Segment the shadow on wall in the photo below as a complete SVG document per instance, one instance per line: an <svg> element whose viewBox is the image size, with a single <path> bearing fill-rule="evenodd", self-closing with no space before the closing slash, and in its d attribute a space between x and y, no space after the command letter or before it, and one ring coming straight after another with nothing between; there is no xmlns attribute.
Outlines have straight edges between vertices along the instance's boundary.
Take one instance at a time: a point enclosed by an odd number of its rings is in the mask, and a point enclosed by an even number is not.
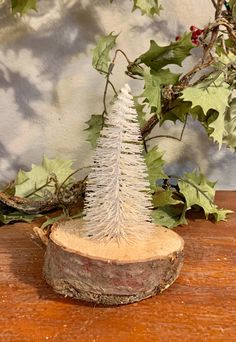
<svg viewBox="0 0 236 342"><path fill-rule="evenodd" d="M30 104L31 101L38 100L42 99L42 96L39 89L38 89L37 85L32 82L27 78L22 75L17 71L12 71L0 61L0 65L4 68L5 73L0 69L0 87L6 91L8 89L13 87L14 93L14 97L16 105L17 104L19 112L21 113L24 119L32 119L37 117L39 115L35 111Z"/></svg>
<svg viewBox="0 0 236 342"><path fill-rule="evenodd" d="M104 80L102 76L95 80L91 65L91 54L90 49L100 35L107 34L108 25L105 21L111 16L109 32L113 30L117 33L123 24L125 32L131 32L132 42L123 37L123 48L130 48L131 54L137 38L148 39L145 43L148 47L149 37L158 40L173 40L176 35L186 30L186 24L192 19L186 18L176 18L175 9L179 14L181 5L174 0L165 5L173 17L165 17L165 10L160 18L156 17L155 23L149 19L141 17L140 12L130 13L132 2L125 0L114 1L110 6L109 0L58 1L54 0L42 0L38 2L39 8L37 13L31 12L29 16L21 18L16 18L10 15L8 5L0 4L0 36L2 40L0 52L0 90L2 97L5 101L1 111L1 116L5 121L4 128L0 129L0 169L2 174L0 180L7 177L12 170L16 171L21 167L29 167L32 162L37 162L41 160L41 156L48 146L47 133L51 137L53 133L58 135L58 140L52 140L48 155L68 158L68 151L72 151L70 157L76 159L80 152L85 154L80 159L87 157L82 147L77 151L78 146L82 142L72 144L70 140L83 139L82 133L84 126L84 113L93 114L98 112L88 113L88 103L96 106L96 102L101 102ZM204 132L196 133L198 128L192 128L190 123L186 132L186 139L181 146L177 143L171 147L170 141L161 142L165 149L170 149L170 167L171 173L178 173L184 169L188 169L193 165L203 165L203 170L211 174L214 168L222 169L222 165L230 164L231 155L222 153L214 160L212 150L218 150L210 144ZM76 87L67 89L71 96L78 97L78 92L84 92L83 106L77 106L77 101L73 108L67 104L69 97L63 97L63 115L61 115L57 97L58 83L71 85L71 74L75 79ZM15 135L25 134L24 146L20 149L18 143L19 139L13 144L14 148L9 146L10 140L15 137L9 136L7 130L14 130ZM17 130L24 120L28 123L22 129ZM73 65L73 70L68 73L67 64ZM121 74L117 74L117 84L121 78ZM192 58L196 61L199 57L198 53ZM13 108L9 102L11 98L14 103ZM87 66L80 61L86 59ZM193 131L196 139L192 142ZM66 82L60 82L62 78L66 78ZM79 78L77 92L77 74ZM73 59L80 62L72 63ZM8 94L12 90L12 97ZM78 119L79 115L83 125ZM46 131L45 127L51 127ZM27 131L30 126L30 132Z"/></svg>
<svg viewBox="0 0 236 342"><path fill-rule="evenodd" d="M28 29L17 39L2 46L2 52L6 54L10 51L15 51L16 57L24 49L32 52L32 57L36 57L42 62L42 66L38 72L40 76L52 81L55 86L67 60L81 52L85 52L88 44L95 42L95 37L104 33L99 24L99 19L96 13L96 9L91 5L83 6L81 2L77 2L71 7L65 5L58 8L57 1L44 2L44 4L37 14L32 13L28 23L25 20L25 26L30 25L30 21L36 19L40 22L40 18L44 18L47 13L48 7L53 8L57 8L58 14L57 20L48 18L48 22L37 30ZM7 75L7 79L2 75L0 82L0 87L10 87L14 88L15 100L19 107L19 111L24 117L36 115L30 107L28 99L40 98L40 92L37 88L37 86L25 78L21 76L20 72L14 72L10 70L10 66L7 66L1 63L1 66L4 70L4 74ZM22 59L21 64L22 69L27 68ZM4 8L6 16L6 8Z"/></svg>
<svg viewBox="0 0 236 342"><path fill-rule="evenodd" d="M0 183L0 188L6 185L9 181L9 174L11 174L12 170L18 170L24 167L24 166L20 159L20 156L14 155L7 150L5 146L5 144L4 146L0 140L0 168L4 167L4 174L1 174Z"/></svg>

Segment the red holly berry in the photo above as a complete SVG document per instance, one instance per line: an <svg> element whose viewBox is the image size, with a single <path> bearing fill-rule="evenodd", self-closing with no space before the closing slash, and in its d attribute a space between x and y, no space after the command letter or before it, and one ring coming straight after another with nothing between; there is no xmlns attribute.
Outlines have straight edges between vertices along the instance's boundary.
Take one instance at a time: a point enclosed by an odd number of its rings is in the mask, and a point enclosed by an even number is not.
<svg viewBox="0 0 236 342"><path fill-rule="evenodd" d="M181 39L181 36L177 35L175 38L176 42L177 41Z"/></svg>
<svg viewBox="0 0 236 342"><path fill-rule="evenodd" d="M197 39L193 39L192 42L193 45L198 46L199 46L199 41Z"/></svg>
<svg viewBox="0 0 236 342"><path fill-rule="evenodd" d="M196 26L192 25L191 27L190 25L190 31L194 31L198 29Z"/></svg>
<svg viewBox="0 0 236 342"><path fill-rule="evenodd" d="M196 31L196 35L200 36L203 32L205 30L197 29Z"/></svg>
<svg viewBox="0 0 236 342"><path fill-rule="evenodd" d="M197 34L197 31L193 31L191 38L193 39L197 39L199 36L199 34Z"/></svg>

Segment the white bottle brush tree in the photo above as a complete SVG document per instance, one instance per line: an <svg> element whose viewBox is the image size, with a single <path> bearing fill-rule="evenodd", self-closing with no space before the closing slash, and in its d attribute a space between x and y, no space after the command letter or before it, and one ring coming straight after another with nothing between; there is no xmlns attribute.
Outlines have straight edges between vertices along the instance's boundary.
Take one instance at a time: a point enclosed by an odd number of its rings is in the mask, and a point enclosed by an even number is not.
<svg viewBox="0 0 236 342"><path fill-rule="evenodd" d="M120 92L111 112L108 116L97 143L93 166L88 178L86 193L85 208L85 225L83 231L85 235L97 240L120 240L144 239L156 226L151 222L151 208L152 204L146 165L143 156L143 147L139 125L137 116L129 86L125 85Z"/></svg>
<svg viewBox="0 0 236 342"><path fill-rule="evenodd" d="M127 84L121 91L111 111L107 116L96 147L94 161L87 182L85 205L85 216L84 220L67 221L57 225L50 235L44 262L44 276L49 285L53 287L55 291L67 296L72 296L78 299L108 305L116 305L132 303L147 298L163 291L171 285L177 278L183 263L183 250L184 244L182 238L172 231L160 226L156 226L151 220L150 210L152 205L147 169L142 155L143 145L137 115L129 86Z"/></svg>

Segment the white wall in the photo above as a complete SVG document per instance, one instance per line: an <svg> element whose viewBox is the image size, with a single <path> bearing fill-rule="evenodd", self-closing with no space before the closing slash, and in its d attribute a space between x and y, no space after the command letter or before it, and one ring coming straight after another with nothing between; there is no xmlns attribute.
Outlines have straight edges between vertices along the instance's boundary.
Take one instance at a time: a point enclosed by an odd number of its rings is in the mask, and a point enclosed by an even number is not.
<svg viewBox="0 0 236 342"><path fill-rule="evenodd" d="M77 160L76 164L81 166L89 164L90 146L86 141L85 122L91 114L100 113L102 108L102 98L104 78L91 68L91 51L98 37L112 31L121 32L118 41L120 47L133 59L148 49L150 38L162 43L167 42L194 24L202 28L213 15L213 9L209 0L161 0L165 11L154 21L142 15L137 11L131 14L132 2L127 0L115 0L111 5L109 0L88 0L84 1L66 0L40 0L38 13L31 12L31 14L22 18L13 18L9 13L7 1L0 6L0 39L1 43L0 58L0 182L5 182L13 178L19 167L27 167L40 161L43 153L51 157L71 158ZM224 149L219 152L217 147L210 144L203 130L190 122L182 142L168 140L160 141L161 148L167 151L165 157L170 162L169 171L177 173L199 165L213 180L219 179L218 188L236 188L234 173L236 164L236 155ZM117 89L128 81L136 94L142 88L141 82L131 80L124 74L125 66L124 60L120 56L119 63L115 68L113 79ZM180 130L180 127L169 127L170 131Z"/></svg>

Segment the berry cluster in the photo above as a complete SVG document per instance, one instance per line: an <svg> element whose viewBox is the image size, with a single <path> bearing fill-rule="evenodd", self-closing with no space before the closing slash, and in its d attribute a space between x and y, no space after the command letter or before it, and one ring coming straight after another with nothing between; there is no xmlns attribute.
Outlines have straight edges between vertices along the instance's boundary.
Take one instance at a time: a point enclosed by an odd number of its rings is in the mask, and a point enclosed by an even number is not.
<svg viewBox="0 0 236 342"><path fill-rule="evenodd" d="M191 39L193 44L197 46L199 45L199 39L202 34L203 34L204 30L202 29L200 29L192 25L191 27L190 25L190 30L192 33Z"/></svg>
<svg viewBox="0 0 236 342"><path fill-rule="evenodd" d="M192 25L191 27L190 25L190 31L192 32L191 39L192 43L196 46L198 46L200 42L199 41L200 36L204 33L204 29L200 29L197 27ZM181 39L183 37L179 36L176 36L175 40L177 41Z"/></svg>

